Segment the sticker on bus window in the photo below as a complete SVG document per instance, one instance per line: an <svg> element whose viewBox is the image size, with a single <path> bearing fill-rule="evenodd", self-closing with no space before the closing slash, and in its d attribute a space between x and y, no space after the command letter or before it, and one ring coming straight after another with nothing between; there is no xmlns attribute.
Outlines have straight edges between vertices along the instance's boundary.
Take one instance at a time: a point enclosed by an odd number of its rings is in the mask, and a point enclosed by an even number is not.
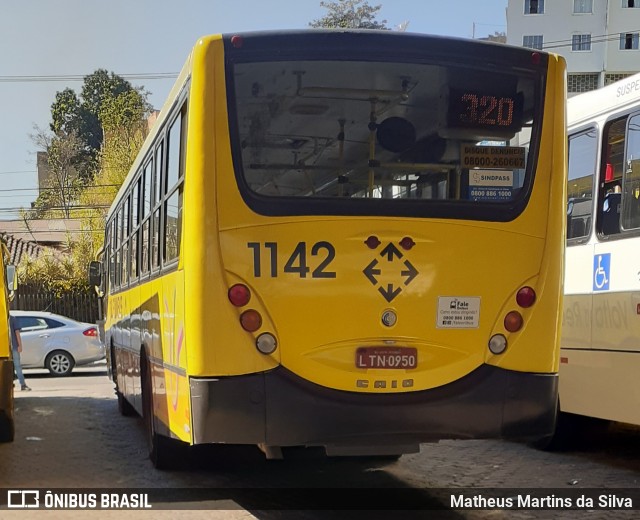
<svg viewBox="0 0 640 520"><path fill-rule="evenodd" d="M493 170L475 169L469 171L469 199L477 201L491 201L510 200L513 195L514 175L513 171Z"/></svg>
<svg viewBox="0 0 640 520"><path fill-rule="evenodd" d="M525 147L501 146L480 146L464 144L461 147L461 163L463 168L489 168L498 170L502 169L506 170L521 169L525 167Z"/></svg>
<svg viewBox="0 0 640 520"><path fill-rule="evenodd" d="M480 297L438 297L437 319L436 328L479 328Z"/></svg>

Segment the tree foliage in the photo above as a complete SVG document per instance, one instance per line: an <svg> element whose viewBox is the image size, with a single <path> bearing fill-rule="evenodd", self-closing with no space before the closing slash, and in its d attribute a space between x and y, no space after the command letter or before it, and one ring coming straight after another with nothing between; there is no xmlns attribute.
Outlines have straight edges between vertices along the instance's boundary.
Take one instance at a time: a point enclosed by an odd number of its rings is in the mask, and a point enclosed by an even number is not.
<svg viewBox="0 0 640 520"><path fill-rule="evenodd" d="M98 69L92 74L85 77L80 96L69 88L57 93L51 108L52 120L50 127L55 134L68 135L75 133L84 142L86 154L94 159L101 148L104 136L100 115L103 107L114 99L125 93L132 93L141 109L146 109L146 93L136 89L126 80L114 73L110 73L103 69Z"/></svg>
<svg viewBox="0 0 640 520"><path fill-rule="evenodd" d="M376 17L382 5L371 6L366 0L338 0L329 2L321 1L320 6L326 9L327 13L323 17L310 22L309 26L316 28L347 29L388 29L387 25L387 20L377 21Z"/></svg>
<svg viewBox="0 0 640 520"><path fill-rule="evenodd" d="M152 109L147 101L148 93L142 89L136 89L119 76L101 69L85 78L80 97L71 88L58 92L51 108L50 132L36 128L36 133L31 136L38 149L47 153L49 180L31 210L24 213L25 223L29 228L29 220L39 218L68 218L81 220L81 233L67 244L68 254L53 253L23 260L18 269L22 281L60 292L87 288L87 266L103 243L106 214L145 139L148 130L146 121Z"/></svg>

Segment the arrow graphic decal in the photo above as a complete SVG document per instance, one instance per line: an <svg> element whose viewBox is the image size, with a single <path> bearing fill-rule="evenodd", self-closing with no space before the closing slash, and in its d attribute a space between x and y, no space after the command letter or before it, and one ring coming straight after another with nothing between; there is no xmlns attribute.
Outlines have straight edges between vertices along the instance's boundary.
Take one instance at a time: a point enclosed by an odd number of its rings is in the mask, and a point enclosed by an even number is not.
<svg viewBox="0 0 640 520"><path fill-rule="evenodd" d="M418 272L416 268L407 260L403 263L407 269L408 270L405 270L401 271L401 276L405 277L406 279L404 283L404 285L408 285L418 274Z"/></svg>
<svg viewBox="0 0 640 520"><path fill-rule="evenodd" d="M388 284L386 289L380 287L378 290L382 295L389 303L401 292L401 288L394 289L393 285L392 284Z"/></svg>
<svg viewBox="0 0 640 520"><path fill-rule="evenodd" d="M381 269L375 269L376 265L378 264L378 260L374 259L365 269L363 272L371 282L374 286L378 284L376 276L381 274Z"/></svg>
<svg viewBox="0 0 640 520"><path fill-rule="evenodd" d="M403 253L392 243L388 243L380 252L378 256L386 260L381 261L377 259L373 259L362 272L389 304L403 291L402 287L407 286L416 278L419 273L409 260L402 261ZM364 243L371 249L373 249L368 241Z"/></svg>

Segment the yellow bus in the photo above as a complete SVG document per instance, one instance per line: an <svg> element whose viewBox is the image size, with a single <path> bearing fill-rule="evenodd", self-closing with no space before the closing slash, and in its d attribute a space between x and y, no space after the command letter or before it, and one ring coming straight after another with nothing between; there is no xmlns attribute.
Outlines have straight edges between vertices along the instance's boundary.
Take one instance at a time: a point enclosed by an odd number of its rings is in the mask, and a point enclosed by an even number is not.
<svg viewBox="0 0 640 520"><path fill-rule="evenodd" d="M13 392L14 372L9 324L9 298L13 291L16 284L15 279L15 269L13 265L5 265L9 255L5 243L0 239L0 356L0 442L10 442L14 440L14 396Z"/></svg>
<svg viewBox="0 0 640 520"><path fill-rule="evenodd" d="M567 102L568 136L567 241L564 307L561 348L559 393L561 414L552 447L569 447L591 436L586 434L595 426L597 431L609 421L640 425L639 386L637 375L640 365L640 266L636 260L640 237L640 73L599 89L572 97Z"/></svg>
<svg viewBox="0 0 640 520"><path fill-rule="evenodd" d="M563 58L542 52L477 41L387 31L308 31L210 35L197 41L108 214L100 273L105 300L105 335L109 364L121 413L145 417L151 459L156 467L169 467L184 446L211 443L258 445L269 459L283 457L283 447L322 447L328 456L396 456L419 451L420 443L453 438L543 438L553 430L556 408L566 188L565 69ZM530 136L532 145L527 149L517 144Z"/></svg>

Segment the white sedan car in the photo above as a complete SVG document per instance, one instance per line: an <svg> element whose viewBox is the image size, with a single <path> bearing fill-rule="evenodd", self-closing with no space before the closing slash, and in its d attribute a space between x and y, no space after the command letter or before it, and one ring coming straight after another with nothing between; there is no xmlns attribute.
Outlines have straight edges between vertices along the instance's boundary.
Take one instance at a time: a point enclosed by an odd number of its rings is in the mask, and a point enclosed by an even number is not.
<svg viewBox="0 0 640 520"><path fill-rule="evenodd" d="M99 338L97 327L93 324L79 322L66 317L48 312L11 310L10 314L15 317L17 327L20 331L22 342L21 364L23 368L47 368L53 376L65 376L70 374L74 367L88 364L105 359L105 348Z"/></svg>

